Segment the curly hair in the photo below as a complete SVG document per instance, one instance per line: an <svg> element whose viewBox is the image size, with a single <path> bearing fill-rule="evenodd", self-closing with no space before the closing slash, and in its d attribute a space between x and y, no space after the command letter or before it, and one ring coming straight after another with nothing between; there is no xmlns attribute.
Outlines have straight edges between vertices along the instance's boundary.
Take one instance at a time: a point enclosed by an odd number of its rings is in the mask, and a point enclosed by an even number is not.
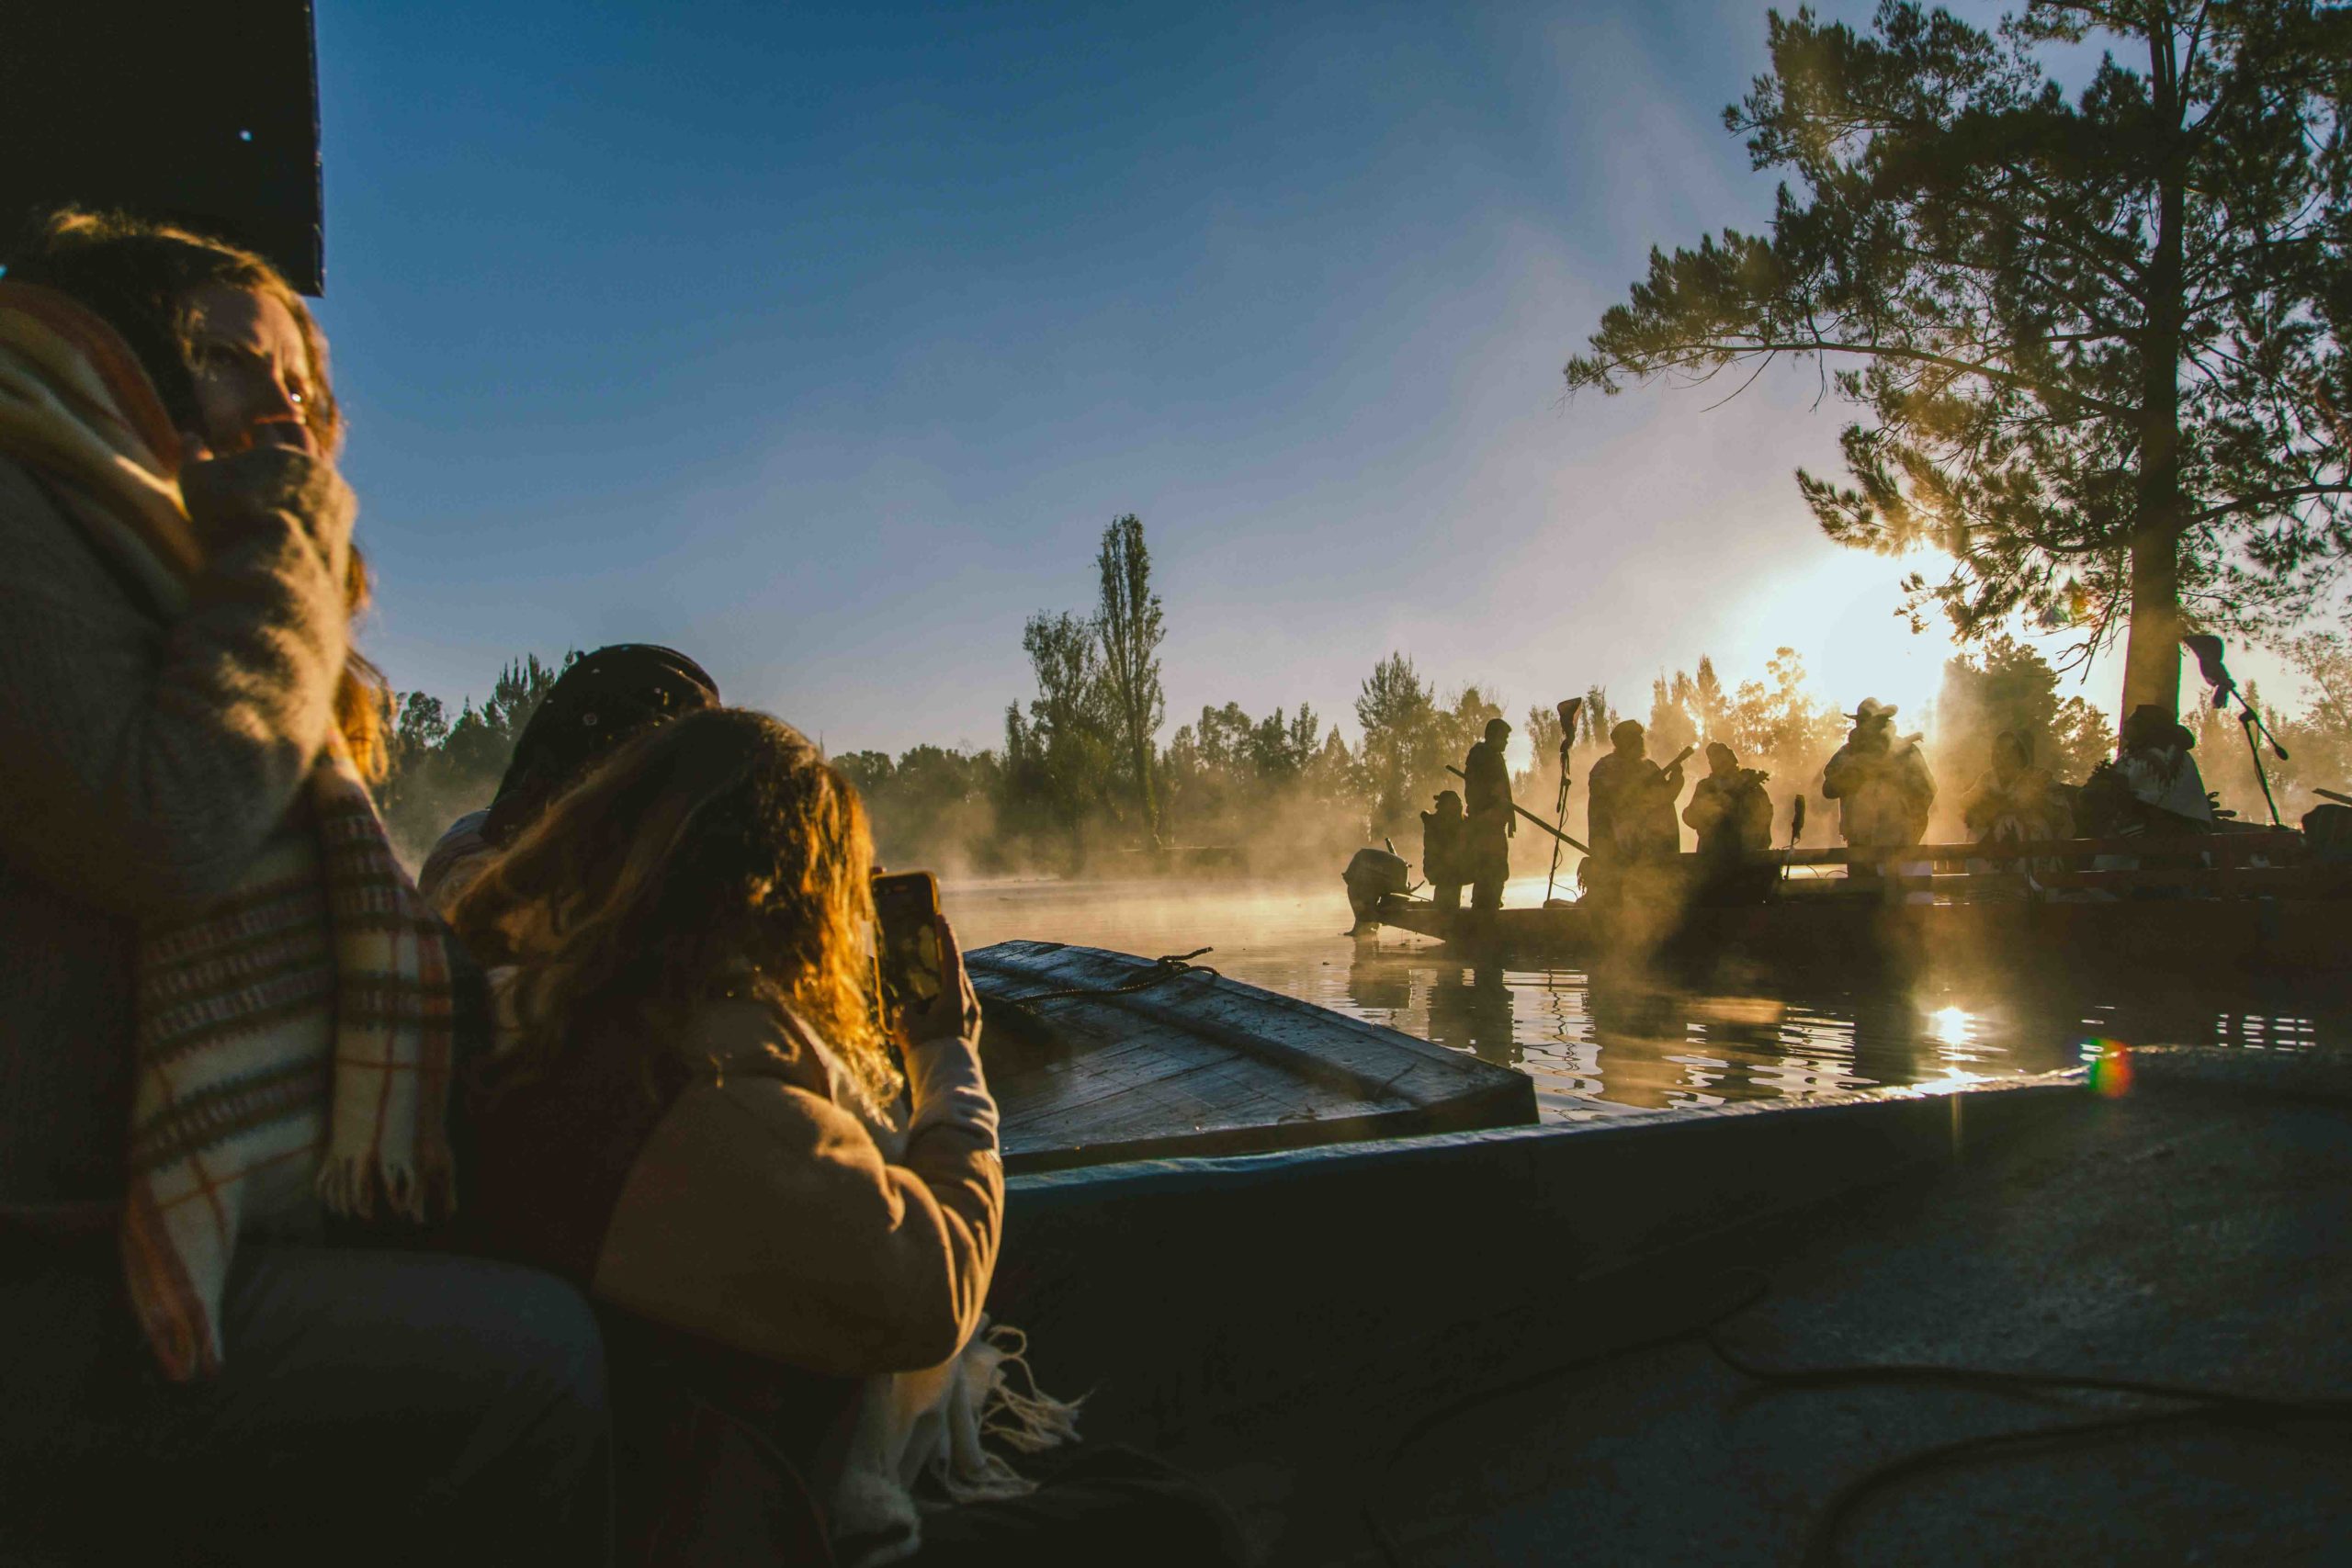
<svg viewBox="0 0 2352 1568"><path fill-rule="evenodd" d="M656 728L630 741L533 823L466 887L450 918L472 951L520 965L516 1000L523 1038L496 1060L483 1086L492 1093L555 1073L584 1042L622 1031L637 1050L648 1086L658 1080L657 1061L701 1003L717 995L757 995L785 1003L809 1023L838 1056L873 1112L890 1105L902 1083L877 1021L870 935L874 919L871 830L858 793L806 737L766 714L714 707Z"/></svg>
<svg viewBox="0 0 2352 1568"><path fill-rule="evenodd" d="M125 215L66 208L49 213L6 253L6 276L13 281L46 287L71 297L107 321L129 344L177 426L187 430L201 425L194 373L194 295L205 285L216 283L274 299L289 313L305 349L311 391L302 407L303 421L322 451L331 456L341 448L347 426L331 385L326 339L300 297L276 268L258 254L188 230ZM335 696L336 718L355 763L370 781L382 778L388 759L384 738L390 688L373 663L353 651ZM364 556L352 548L345 584L347 611L356 618L371 600L371 579Z"/></svg>

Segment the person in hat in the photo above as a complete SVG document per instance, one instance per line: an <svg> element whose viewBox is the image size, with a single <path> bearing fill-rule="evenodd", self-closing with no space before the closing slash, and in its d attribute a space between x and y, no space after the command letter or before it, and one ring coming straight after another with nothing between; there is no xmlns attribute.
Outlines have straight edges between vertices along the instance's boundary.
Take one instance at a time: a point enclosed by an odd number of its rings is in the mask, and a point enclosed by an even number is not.
<svg viewBox="0 0 2352 1568"><path fill-rule="evenodd" d="M438 841L419 874L419 888L445 913L493 853L513 841L559 796L583 780L592 770L628 739L680 716L720 705L717 683L698 663L675 649L650 644L621 644L600 649L568 664L526 724L492 805L458 818Z"/></svg>
<svg viewBox="0 0 2352 1568"><path fill-rule="evenodd" d="M1645 756L1645 731L1640 723L1627 718L1611 729L1611 753L1597 761L1589 775L1588 829L1591 869L1587 875L1588 887L1598 878L1605 884L1613 869L1639 862L1673 859L1681 848L1673 809L1685 780L1679 758L1663 769Z"/></svg>
<svg viewBox="0 0 2352 1568"><path fill-rule="evenodd" d="M1763 785L1769 775L1764 771L1738 767L1736 756L1727 745L1716 740L1704 748L1711 773L1699 781L1681 819L1695 830L1706 896L1713 901L1747 900L1768 887L1774 874L1774 867L1752 868L1746 863L1748 854L1771 848L1772 806Z"/></svg>
<svg viewBox="0 0 2352 1568"><path fill-rule="evenodd" d="M1512 727L1498 716L1487 721L1483 739L1471 747L1464 762L1465 794L1464 854L1462 868L1473 886L1473 911L1488 912L1500 909L1503 886L1510 875L1510 841L1517 829L1505 751Z"/></svg>
<svg viewBox="0 0 2352 1568"><path fill-rule="evenodd" d="M2215 820L2214 809L2192 755L2196 737L2169 712L2152 703L2138 705L2125 720L2120 737L2116 771L2133 797L2145 808L2148 830L2210 831Z"/></svg>
<svg viewBox="0 0 2352 1568"><path fill-rule="evenodd" d="M1842 832L1848 845L1858 848L1905 847L1921 842L1936 792L1933 778L1919 750L1919 737L1897 735L1893 725L1897 706L1867 697L1849 717L1853 723L1846 742L1826 766L1822 787L1824 798L1840 802Z"/></svg>
<svg viewBox="0 0 2352 1568"><path fill-rule="evenodd" d="M1423 834L1423 874L1431 886L1433 902L1439 909L1450 912L1459 909L1466 821L1461 795L1449 788L1439 793L1433 800L1434 811L1420 813Z"/></svg>

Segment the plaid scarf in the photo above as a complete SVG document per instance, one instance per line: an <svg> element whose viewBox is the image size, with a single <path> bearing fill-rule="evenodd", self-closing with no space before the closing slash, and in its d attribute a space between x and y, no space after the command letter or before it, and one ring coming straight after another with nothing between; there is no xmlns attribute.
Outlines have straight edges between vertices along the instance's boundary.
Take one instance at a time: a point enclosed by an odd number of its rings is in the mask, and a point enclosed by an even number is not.
<svg viewBox="0 0 2352 1568"><path fill-rule="evenodd" d="M228 897L191 919L149 922L139 934L135 1085L121 1241L130 1294L155 1355L175 1381L210 1373L220 1362L220 1303L240 1232L308 1229L326 1211L368 1217L378 1202L414 1220L447 1204L451 1167L445 1123L456 1016L448 936L398 864L363 783L338 739L318 763L300 800ZM109 558L136 579L170 617L183 612L207 554L180 499L178 438L151 384L120 338L97 317L54 291L0 281L0 449L41 473Z"/></svg>

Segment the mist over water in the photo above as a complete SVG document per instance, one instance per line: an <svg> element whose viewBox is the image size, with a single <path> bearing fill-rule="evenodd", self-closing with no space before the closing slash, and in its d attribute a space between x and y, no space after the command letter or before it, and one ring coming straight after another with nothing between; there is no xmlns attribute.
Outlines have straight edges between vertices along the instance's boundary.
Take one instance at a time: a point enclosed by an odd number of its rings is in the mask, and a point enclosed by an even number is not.
<svg viewBox="0 0 2352 1568"><path fill-rule="evenodd" d="M1654 1110L2049 1072L2077 1064L2086 1041L2109 1038L2131 1044L2218 1043L2267 1051L2352 1042L2352 1010L2331 985L2265 986L2238 976L2091 980L2056 990L1987 976L1967 986L1913 991L1840 986L1817 975L1712 995L1657 981L1633 983L1514 960L1476 964L1412 934L1384 930L1377 938L1349 938L1346 899L1336 874L1326 880L1275 883L1016 880L949 882L944 903L967 950L1017 937L1102 947L1153 957L1214 947L1202 960L1229 977L1363 1018L1529 1073L1544 1119L1573 1122ZM1544 878L1515 878L1505 893L1509 907L1541 903Z"/></svg>

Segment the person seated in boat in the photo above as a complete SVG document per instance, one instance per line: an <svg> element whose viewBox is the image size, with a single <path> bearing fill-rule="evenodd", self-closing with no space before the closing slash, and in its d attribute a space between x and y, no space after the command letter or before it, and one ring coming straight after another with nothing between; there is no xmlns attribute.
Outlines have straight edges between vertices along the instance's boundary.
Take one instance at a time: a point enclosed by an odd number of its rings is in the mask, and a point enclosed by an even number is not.
<svg viewBox="0 0 2352 1568"><path fill-rule="evenodd" d="M1849 717L1853 724L1846 741L1825 767L1822 788L1824 797L1840 804L1842 835L1850 849L1884 849L1916 845L1922 840L1936 792L1934 780L1921 752L1918 735L1900 736L1893 729L1896 706L1867 697ZM1849 877L1865 879L1876 874L1875 866L1850 865Z"/></svg>
<svg viewBox="0 0 2352 1568"><path fill-rule="evenodd" d="M2115 773L2138 805L2143 830L2156 834L2213 831L2217 814L2191 752L2196 736L2157 704L2137 705L2121 728Z"/></svg>
<svg viewBox="0 0 2352 1568"><path fill-rule="evenodd" d="M989 1331L982 1314L1001 1235L1003 1184L996 1108L981 1065L979 1006L947 924L937 927L944 984L934 999L882 1026L866 936L875 922L870 829L857 793L805 737L768 716L714 707L644 731L528 826L457 898L454 923L493 967L500 1040L481 1077L471 1232L480 1247L575 1280L612 1314L617 1377L668 1416L623 1427L641 1487L625 1497L623 1542L633 1550L662 1529L794 1513L801 1481L815 1494L839 1562L1228 1562L1229 1523L1212 1498L1138 1455L1097 1456L1041 1492L982 1436L1041 1451L1074 1438L1073 1411L1028 1384L1010 1330ZM729 1491L688 1458L710 1424L738 1436ZM775 1562L782 1541L754 1552L730 1540L729 1561Z"/></svg>
<svg viewBox="0 0 2352 1568"><path fill-rule="evenodd" d="M1735 751L1719 740L1705 747L1710 773L1698 782L1682 820L1696 831L1702 897L1713 902L1754 901L1769 891L1776 876L1776 867L1753 863L1752 858L1770 849L1773 811L1765 785L1769 773L1739 766Z"/></svg>
<svg viewBox="0 0 2352 1568"><path fill-rule="evenodd" d="M1464 874L1465 818L1461 795L1450 788L1440 792L1433 800L1434 811L1419 813L1423 830L1423 874L1431 886L1433 904L1442 911L1458 911Z"/></svg>
<svg viewBox="0 0 2352 1568"><path fill-rule="evenodd" d="M581 1293L548 1274L423 1249L419 1216L447 1197L450 1137L442 1105L468 989L451 980L457 953L400 871L366 794L381 694L351 642L367 574L351 539L356 503L334 462L343 432L318 323L263 257L180 228L66 210L0 259L0 1554L46 1562L606 1562L610 1427L601 1333Z"/></svg>
<svg viewBox="0 0 2352 1568"><path fill-rule="evenodd" d="M2011 729L2000 732L1993 740L1991 770L1977 780L1964 798L1962 811L1965 829L1979 844L2041 842L2066 839L2073 832L2072 809L2062 788L2048 771L2032 763L2033 736L2026 730Z"/></svg>
<svg viewBox="0 0 2352 1568"><path fill-rule="evenodd" d="M1673 807L1685 782L1680 758L1663 769L1645 756L1645 731L1639 722L1627 718L1611 730L1611 752L1597 761L1589 775L1587 840L1590 850L1582 870L1589 894L1607 899L1620 892L1628 869L1647 863L1670 862L1679 853L1680 842Z"/></svg>
<svg viewBox="0 0 2352 1568"><path fill-rule="evenodd" d="M1472 746L1464 761L1465 820L1462 870L1473 886L1473 911L1490 912L1500 909L1503 889L1510 874L1510 845L1517 829L1505 750L1513 727L1498 716L1487 721L1482 740Z"/></svg>
<svg viewBox="0 0 2352 1568"><path fill-rule="evenodd" d="M719 705L717 683L696 661L670 648L647 644L621 644L600 649L567 664L526 721L491 806L459 817L438 840L418 874L419 888L445 911L495 851L513 840L553 799L582 779L600 760L649 727Z"/></svg>

